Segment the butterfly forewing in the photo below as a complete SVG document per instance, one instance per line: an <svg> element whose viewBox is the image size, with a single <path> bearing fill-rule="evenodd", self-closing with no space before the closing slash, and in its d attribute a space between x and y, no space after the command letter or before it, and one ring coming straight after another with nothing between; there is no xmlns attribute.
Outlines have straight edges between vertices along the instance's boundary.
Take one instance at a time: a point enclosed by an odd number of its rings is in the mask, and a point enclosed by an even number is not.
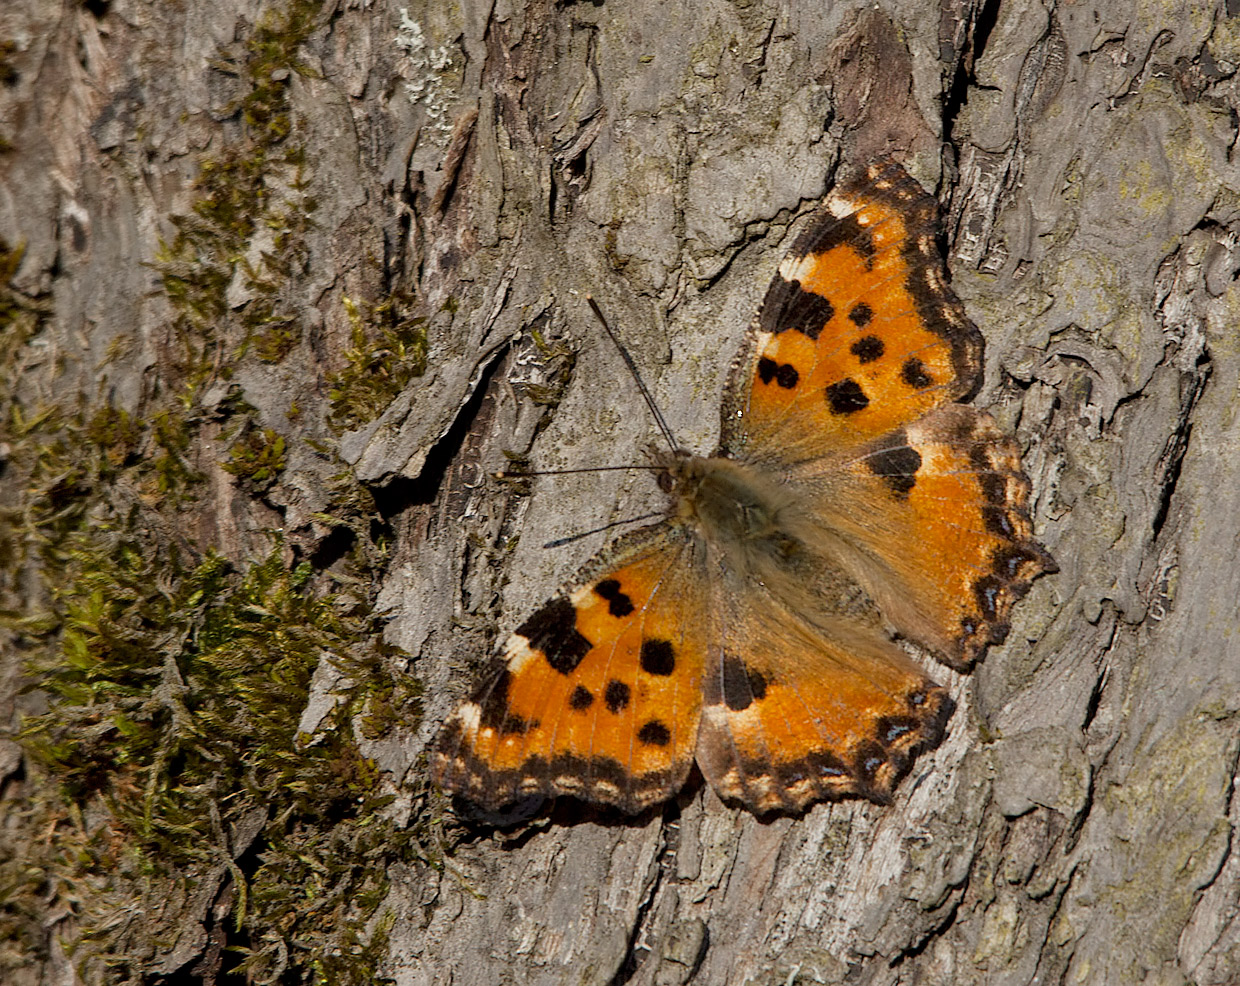
<svg viewBox="0 0 1240 986"><path fill-rule="evenodd" d="M772 280L743 358L730 384L723 419L725 451L755 459L771 452L784 461L804 461L831 451L865 443L973 390L981 371L981 337L947 287L935 238L936 203L900 169L876 169L868 181L832 191L825 206L795 243Z"/></svg>
<svg viewBox="0 0 1240 986"><path fill-rule="evenodd" d="M568 794L634 811L670 797L684 782L693 758L701 699L702 630L692 618L699 608L683 569L684 548L662 536L651 538L641 533L601 575L584 578L538 610L509 639L487 683L447 723L431 762L438 783L494 810L530 795Z"/></svg>

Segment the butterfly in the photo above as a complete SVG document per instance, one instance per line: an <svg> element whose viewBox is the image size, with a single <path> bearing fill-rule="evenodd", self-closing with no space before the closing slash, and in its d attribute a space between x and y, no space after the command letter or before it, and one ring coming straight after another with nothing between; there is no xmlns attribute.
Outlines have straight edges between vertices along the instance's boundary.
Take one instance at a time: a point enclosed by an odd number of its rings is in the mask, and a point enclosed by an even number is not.
<svg viewBox="0 0 1240 986"><path fill-rule="evenodd" d="M634 813L674 796L695 766L719 795L758 813L799 811L815 801L851 795L886 803L916 755L939 744L954 706L949 694L909 657L899 639L915 643L952 668L964 670L1009 633L1009 612L1037 575L1057 570L1049 554L1034 540L1018 446L986 412L963 403L981 384L983 339L946 282L937 239L937 204L897 163L889 162L834 190L778 268L725 386L720 444L715 454L652 453L657 478L669 501L665 517L618 539L515 630L488 667L477 690L445 723L431 753L432 776L441 787L491 811L537 796L567 795Z"/></svg>

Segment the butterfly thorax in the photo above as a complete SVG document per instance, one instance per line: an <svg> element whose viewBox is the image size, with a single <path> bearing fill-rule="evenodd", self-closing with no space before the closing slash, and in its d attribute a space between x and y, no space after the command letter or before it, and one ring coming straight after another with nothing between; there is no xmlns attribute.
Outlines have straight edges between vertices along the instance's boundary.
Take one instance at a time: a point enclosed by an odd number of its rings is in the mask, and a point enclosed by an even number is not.
<svg viewBox="0 0 1240 986"><path fill-rule="evenodd" d="M872 629L881 621L871 597L844 560L848 553L837 531L822 526L814 505L805 501L802 488L777 472L724 456L703 457L681 452L656 457L656 463L666 471L660 474L660 486L674 498L671 521L689 535L700 550L693 552L704 577L719 585L767 590L785 620L790 614L803 623L823 627L836 622L841 614L849 614L856 623Z"/></svg>
<svg viewBox="0 0 1240 986"><path fill-rule="evenodd" d="M790 488L773 479L771 471L760 471L742 462L720 456L704 457L678 452L660 459L658 464L665 468L660 484L675 500L674 516L677 521L693 529L702 540L722 553L736 573L760 577L769 566L790 567L803 549L802 539L794 533L795 497Z"/></svg>

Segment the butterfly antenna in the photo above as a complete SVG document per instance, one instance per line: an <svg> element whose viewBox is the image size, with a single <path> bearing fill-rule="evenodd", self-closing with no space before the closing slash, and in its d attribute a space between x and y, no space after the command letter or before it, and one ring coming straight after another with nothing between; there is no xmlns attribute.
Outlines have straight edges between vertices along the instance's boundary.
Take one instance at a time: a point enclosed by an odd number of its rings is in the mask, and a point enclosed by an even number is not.
<svg viewBox="0 0 1240 986"><path fill-rule="evenodd" d="M642 378L634 361L629 353L608 323L600 308L591 295L585 296L587 302L618 350L666 441L672 451L677 452L679 448L666 422Z"/></svg>
<svg viewBox="0 0 1240 986"><path fill-rule="evenodd" d="M594 534L603 532L615 527L634 523L653 518L660 518L665 516L665 512L653 512L612 522L593 529L550 541L546 542L542 548L547 549L561 547Z"/></svg>
<svg viewBox="0 0 1240 986"><path fill-rule="evenodd" d="M620 471L645 470L656 472L662 470L658 465L636 465L602 466L541 470L501 470L492 474L494 478L499 480L551 475L562 475L582 473L596 473L602 471Z"/></svg>

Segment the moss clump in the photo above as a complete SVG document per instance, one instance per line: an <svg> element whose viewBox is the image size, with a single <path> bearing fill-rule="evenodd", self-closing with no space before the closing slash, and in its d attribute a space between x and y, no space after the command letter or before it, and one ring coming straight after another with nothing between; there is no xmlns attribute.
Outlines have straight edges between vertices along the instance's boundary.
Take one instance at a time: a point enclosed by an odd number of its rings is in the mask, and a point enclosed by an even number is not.
<svg viewBox="0 0 1240 986"><path fill-rule="evenodd" d="M178 313L175 324L182 347L178 370L192 389L211 376L220 350L230 344L221 332L231 319L227 293L236 278L248 296L238 320L235 355L253 345L264 362L279 362L301 341L302 327L280 299L282 286L306 261L304 237L318 203L310 193L304 145L286 140L293 131L288 92L292 72L307 73L296 52L316 27L321 0L294 0L264 17L247 40L241 66L222 62L217 67L243 77L246 93L232 106L245 123L245 138L201 161L194 205L188 214L171 217L178 233L162 246L153 266L160 273L164 290ZM257 258L248 257L250 242L261 229L270 236L272 248L259 251Z"/></svg>
<svg viewBox="0 0 1240 986"><path fill-rule="evenodd" d="M84 428L84 438L99 450L106 478L126 466L134 463L140 444L143 430L141 424L125 410L106 405L99 408L91 415Z"/></svg>
<svg viewBox="0 0 1240 986"><path fill-rule="evenodd" d="M386 893L385 861L408 850L416 837L388 820L376 770L358 751L351 723L375 702L385 715L400 687L383 671L387 664L378 625L365 600L345 591L316 594L309 564L288 568L278 543L264 560L240 569L212 552L191 563L174 550L154 552L130 531L96 531L69 538L62 555L69 569L68 589L56 602L62 628L58 646L38 669L40 686L52 703L48 714L28 720L23 740L34 761L60 785L65 805L84 808L55 819L57 838L76 848L70 859L43 858L43 885L85 884L105 873L176 896L178 887L225 888L231 901L231 931L221 931L244 974L259 981L281 971L285 982L315 982L317 968L332 968L334 982L369 982L379 942L364 933ZM77 894L73 907L89 932L86 956L137 977L162 954L178 930L163 923L185 918L177 909L156 908L143 919L116 922L116 909L133 905L105 894ZM325 655L352 685L307 737L297 731L314 671Z"/></svg>
<svg viewBox="0 0 1240 986"><path fill-rule="evenodd" d="M246 430L242 437L231 446L229 459L223 465L224 469L238 478L245 489L254 493L260 493L270 488L286 467L286 450L284 437L271 429L250 428Z"/></svg>
<svg viewBox="0 0 1240 986"><path fill-rule="evenodd" d="M422 375L427 367L427 338L425 317L412 314L413 298L408 295L393 295L379 303L360 307L350 299L345 299L346 310L351 323L351 346L345 353L346 367L328 378L330 406L328 423L338 432L354 429L374 419L401 393L411 380Z"/></svg>

